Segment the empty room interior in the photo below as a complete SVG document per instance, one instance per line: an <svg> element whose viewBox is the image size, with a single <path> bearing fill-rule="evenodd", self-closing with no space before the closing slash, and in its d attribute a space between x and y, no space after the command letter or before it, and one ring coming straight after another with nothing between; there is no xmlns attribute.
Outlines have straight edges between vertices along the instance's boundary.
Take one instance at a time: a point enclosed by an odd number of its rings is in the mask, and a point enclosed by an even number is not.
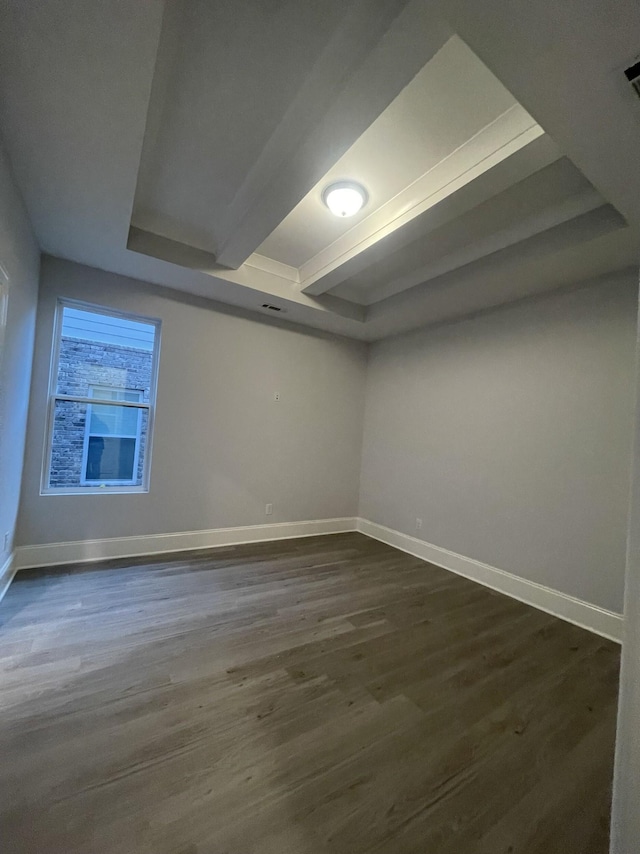
<svg viewBox="0 0 640 854"><path fill-rule="evenodd" d="M625 0L0 0L0 850L5 854L632 854L640 853L640 459L637 358L640 243L640 4Z"/></svg>

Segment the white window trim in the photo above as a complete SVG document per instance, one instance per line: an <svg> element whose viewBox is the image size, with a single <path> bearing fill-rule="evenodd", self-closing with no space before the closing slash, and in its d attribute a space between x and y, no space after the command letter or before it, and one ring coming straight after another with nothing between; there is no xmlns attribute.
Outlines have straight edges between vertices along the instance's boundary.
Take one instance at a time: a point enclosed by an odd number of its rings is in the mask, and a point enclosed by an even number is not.
<svg viewBox="0 0 640 854"><path fill-rule="evenodd" d="M8 312L9 290L9 277L7 272L4 267L0 263L0 370L3 362L5 343Z"/></svg>
<svg viewBox="0 0 640 854"><path fill-rule="evenodd" d="M49 377L48 406L43 447L43 458L40 495L73 495L139 493L149 493L155 416L157 384L161 339L161 320L128 312L122 312L109 307L66 298L58 298L55 311ZM65 307L73 308L148 324L155 326L154 345L152 353L152 367L148 402L118 401L56 393L61 340L63 311ZM141 485L107 485L108 481L103 481L104 486L100 485L65 487L49 487L50 477L55 411L56 402L65 400L78 403L128 406L147 411L147 434L143 467L142 480Z"/></svg>
<svg viewBox="0 0 640 854"><path fill-rule="evenodd" d="M86 410L80 482L83 487L87 486L100 488L108 486L131 486L135 484L139 461L141 439L142 417L142 410L138 410L137 427L135 436L121 434L109 434L109 438L122 438L135 439L135 447L132 471L133 477L127 480L113 479L86 479L86 470L88 459L89 438L98 434L92 434L90 429L92 413L92 404L88 404ZM100 385L100 391L121 391L135 392L142 398L143 391L136 389L122 389ZM95 386L90 386L89 398L94 399ZM111 405L119 405L122 401L114 400Z"/></svg>

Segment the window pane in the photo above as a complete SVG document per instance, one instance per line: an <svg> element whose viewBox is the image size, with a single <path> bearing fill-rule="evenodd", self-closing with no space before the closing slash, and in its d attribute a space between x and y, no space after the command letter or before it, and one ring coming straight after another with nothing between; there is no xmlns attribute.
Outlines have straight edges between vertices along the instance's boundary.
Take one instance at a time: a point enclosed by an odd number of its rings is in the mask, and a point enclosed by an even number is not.
<svg viewBox="0 0 640 854"><path fill-rule="evenodd" d="M138 440L137 423L130 436L115 437L108 434L94 435L91 430L93 419L87 417L89 405L70 401L55 401L49 481L48 488L72 488L80 490L105 485L106 489L123 485L142 485L145 452L148 428L148 411L125 407L90 405L94 410L117 410L115 418L121 424L126 423L119 415L126 411L124 420L133 416L140 419L140 431Z"/></svg>
<svg viewBox="0 0 640 854"><path fill-rule="evenodd" d="M152 373L155 326L151 324L65 306L63 312L57 379L57 393L62 394L98 397L100 387L108 390L107 399L139 399L148 402ZM118 396L120 389L136 397Z"/></svg>
<svg viewBox="0 0 640 854"><path fill-rule="evenodd" d="M86 471L86 479L96 481L111 480L132 481L134 474L136 440L131 438L113 438L98 436L91 436L88 441Z"/></svg>
<svg viewBox="0 0 640 854"><path fill-rule="evenodd" d="M105 400L123 401L143 402L143 394L142 390L132 389L115 389L102 386L91 386L89 396Z"/></svg>
<svg viewBox="0 0 640 854"><path fill-rule="evenodd" d="M138 430L138 426L141 410L129 407L96 405L91 404L90 435L136 437Z"/></svg>

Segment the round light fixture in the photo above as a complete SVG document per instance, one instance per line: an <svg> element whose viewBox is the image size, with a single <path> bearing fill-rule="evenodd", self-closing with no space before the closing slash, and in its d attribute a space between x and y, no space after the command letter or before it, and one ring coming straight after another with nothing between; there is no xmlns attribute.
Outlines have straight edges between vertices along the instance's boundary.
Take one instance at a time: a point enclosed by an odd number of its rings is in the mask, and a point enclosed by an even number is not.
<svg viewBox="0 0 640 854"><path fill-rule="evenodd" d="M368 199L367 191L361 185L354 182L346 181L342 181L331 184L325 188L322 195L323 201L331 212L336 216L343 218L352 216L359 212L366 203Z"/></svg>

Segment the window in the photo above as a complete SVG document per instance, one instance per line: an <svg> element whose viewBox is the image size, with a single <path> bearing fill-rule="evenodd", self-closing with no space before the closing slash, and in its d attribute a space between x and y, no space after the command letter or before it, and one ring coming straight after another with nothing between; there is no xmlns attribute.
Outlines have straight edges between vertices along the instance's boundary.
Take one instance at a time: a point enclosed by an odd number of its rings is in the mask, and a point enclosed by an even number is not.
<svg viewBox="0 0 640 854"><path fill-rule="evenodd" d="M154 410L160 327L159 321L116 313L102 308L61 300L57 309L50 386L47 442L42 493L139 492L148 490L151 440Z"/></svg>

